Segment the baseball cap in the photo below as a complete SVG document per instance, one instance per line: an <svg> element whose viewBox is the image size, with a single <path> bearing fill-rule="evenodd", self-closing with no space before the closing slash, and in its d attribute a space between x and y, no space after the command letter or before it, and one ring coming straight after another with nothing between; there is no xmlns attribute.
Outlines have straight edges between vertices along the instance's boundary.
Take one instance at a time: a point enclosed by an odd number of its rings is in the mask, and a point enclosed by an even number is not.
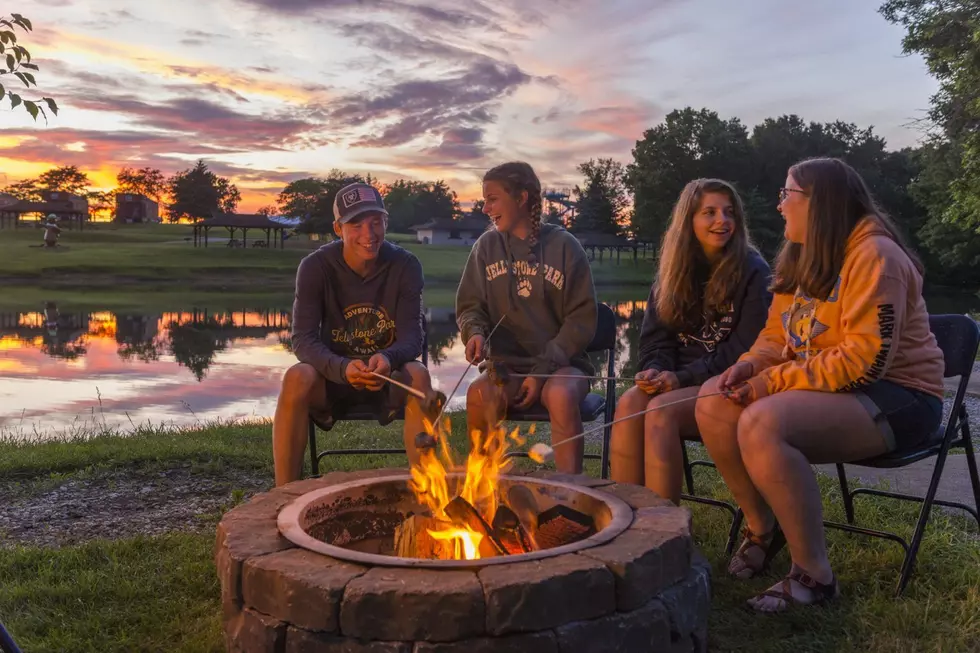
<svg viewBox="0 0 980 653"><path fill-rule="evenodd" d="M341 189L336 196L333 209L335 221L340 224L345 224L365 213L372 212L377 212L387 216L388 214L379 191L369 184L361 183L353 183Z"/></svg>

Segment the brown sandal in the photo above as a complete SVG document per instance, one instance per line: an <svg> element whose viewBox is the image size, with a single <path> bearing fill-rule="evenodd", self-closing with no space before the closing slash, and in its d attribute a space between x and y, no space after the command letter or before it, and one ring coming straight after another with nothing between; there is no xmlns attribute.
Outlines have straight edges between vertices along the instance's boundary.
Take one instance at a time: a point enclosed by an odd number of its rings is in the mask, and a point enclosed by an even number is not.
<svg viewBox="0 0 980 653"><path fill-rule="evenodd" d="M738 579L747 580L765 571L775 556L785 545L785 538L777 523L769 532L761 535L755 535L747 526L743 528L743 541L731 559L728 568L728 573ZM758 554L752 554L757 550L762 552L762 558L760 562Z"/></svg>
<svg viewBox="0 0 980 653"><path fill-rule="evenodd" d="M840 597L840 589L837 577L833 576L830 583L825 584L817 582L805 572L796 568L777 585L756 596L748 602L750 607L757 612L768 613L784 612L794 606L805 606L826 604ZM806 603L792 595L792 581L809 590L815 599ZM758 607L758 601L766 596L782 601L782 606L775 610L763 610Z"/></svg>

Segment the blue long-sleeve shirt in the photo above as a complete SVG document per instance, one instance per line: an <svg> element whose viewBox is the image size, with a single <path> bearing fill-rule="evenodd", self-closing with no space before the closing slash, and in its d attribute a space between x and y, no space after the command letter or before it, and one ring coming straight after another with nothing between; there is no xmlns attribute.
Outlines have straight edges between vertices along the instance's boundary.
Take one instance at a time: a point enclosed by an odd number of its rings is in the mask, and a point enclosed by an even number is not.
<svg viewBox="0 0 980 653"><path fill-rule="evenodd" d="M421 356L423 343L422 308L423 273L421 264L415 255L387 241L380 248L377 266L369 276L362 278L347 265L343 258L343 243L339 240L323 246L303 259L297 271L292 326L293 350L299 361L313 365L329 382L347 384L345 369L352 359L366 360L376 353L385 354L394 370Z"/></svg>
<svg viewBox="0 0 980 653"><path fill-rule="evenodd" d="M736 362L738 358L750 348L765 325L772 296L768 288L771 277L770 267L760 255L752 251L745 263L740 281L726 312L711 321L703 320L697 329L687 332L671 329L660 321L657 315L655 297L655 287L651 289L641 328L639 348L639 370L674 371L681 387L700 385L712 377L719 374Z"/></svg>

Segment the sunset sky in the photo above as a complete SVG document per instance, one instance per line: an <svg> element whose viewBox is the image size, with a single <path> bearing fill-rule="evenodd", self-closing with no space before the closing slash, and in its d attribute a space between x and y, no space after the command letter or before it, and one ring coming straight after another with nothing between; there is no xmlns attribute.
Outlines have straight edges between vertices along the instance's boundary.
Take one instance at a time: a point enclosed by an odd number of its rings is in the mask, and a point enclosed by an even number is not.
<svg viewBox="0 0 980 653"><path fill-rule="evenodd" d="M270 203L286 182L335 169L370 173L384 181L405 178L446 180L466 201L476 198L483 170L512 157L532 162L546 186L567 186L578 181L574 166L591 157L613 157L628 163L636 140L674 108L707 107L750 126L765 118L793 112L816 122L840 119L875 128L893 148L915 144L922 134L909 124L923 116L936 86L920 58L901 56L902 31L877 14L878 0L454 0L19 0L15 8L35 23L35 33L21 37L39 63L41 91L58 99L62 114L35 125L26 113L3 111L0 133L0 186L63 164L79 165L99 187L111 188L121 166L154 166L169 174L204 158L217 173L231 177L243 193L242 213Z"/></svg>

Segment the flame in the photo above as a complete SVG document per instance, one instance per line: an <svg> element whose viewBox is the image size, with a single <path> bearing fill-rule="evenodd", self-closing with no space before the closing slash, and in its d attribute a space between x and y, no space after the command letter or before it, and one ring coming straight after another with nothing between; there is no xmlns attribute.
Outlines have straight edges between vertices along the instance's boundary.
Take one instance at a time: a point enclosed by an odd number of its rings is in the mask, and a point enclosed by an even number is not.
<svg viewBox="0 0 980 653"><path fill-rule="evenodd" d="M450 421L447 417L442 423L435 425L427 419L422 419L425 431L436 438L439 448L424 450L421 454L419 463L411 468L411 478L409 485L419 502L430 510L440 527L426 530L432 538L443 543L443 558L473 560L481 558L479 549L485 535L474 530L467 524L455 522L445 513L445 507L455 496L451 490L447 473L460 470L449 445ZM477 510L487 523L491 523L499 504L498 493L500 476L510 469L511 461L506 456L510 442L523 446L525 441L516 428L508 434L499 424L485 435L476 429L470 433L470 450L465 463L465 477L457 493ZM530 431L535 432L532 424Z"/></svg>

